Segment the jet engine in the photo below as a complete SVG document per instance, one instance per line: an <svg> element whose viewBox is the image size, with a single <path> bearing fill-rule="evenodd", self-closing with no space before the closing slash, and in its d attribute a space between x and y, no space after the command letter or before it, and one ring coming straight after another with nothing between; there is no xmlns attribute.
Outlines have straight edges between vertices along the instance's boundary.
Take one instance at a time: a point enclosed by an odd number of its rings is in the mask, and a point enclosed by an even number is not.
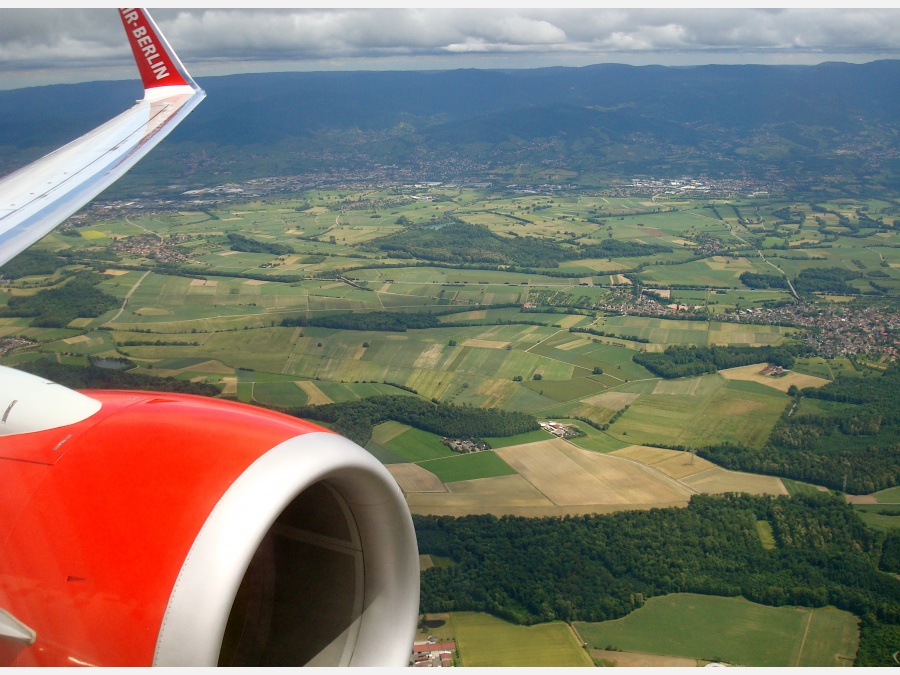
<svg viewBox="0 0 900 675"><path fill-rule="evenodd" d="M4 386L0 400L0 665L47 666L406 665L416 626L419 597L419 573L416 542L409 511L394 479L369 453L339 435L293 417L237 403L186 395L127 391L78 392L2 366Z"/></svg>

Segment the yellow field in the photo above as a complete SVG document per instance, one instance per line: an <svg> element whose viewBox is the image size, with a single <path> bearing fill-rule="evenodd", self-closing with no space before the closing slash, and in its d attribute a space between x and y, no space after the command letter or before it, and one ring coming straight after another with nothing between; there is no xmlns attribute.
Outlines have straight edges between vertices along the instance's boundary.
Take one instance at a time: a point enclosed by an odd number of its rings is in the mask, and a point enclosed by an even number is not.
<svg viewBox="0 0 900 675"><path fill-rule="evenodd" d="M617 411L634 402L640 395L635 393L615 392L609 392L583 399L582 403L592 406L603 408L614 411Z"/></svg>
<svg viewBox="0 0 900 675"><path fill-rule="evenodd" d="M720 467L714 467L709 470L692 475L681 480L684 484L695 489L700 492L711 494L731 492L745 492L751 494L787 495L788 491L780 480L775 477L729 471Z"/></svg>
<svg viewBox="0 0 900 675"><path fill-rule="evenodd" d="M476 390L477 393L486 397L482 407L500 407L517 391L516 384L507 380L491 379L490 378L483 381Z"/></svg>
<svg viewBox="0 0 900 675"><path fill-rule="evenodd" d="M422 351L414 363L412 367L426 369L437 369L437 365L443 353L444 345L441 343L434 343Z"/></svg>
<svg viewBox="0 0 900 675"><path fill-rule="evenodd" d="M589 340L581 338L576 339L559 345L555 345L555 349L566 351L586 345L590 344Z"/></svg>
<svg viewBox="0 0 900 675"><path fill-rule="evenodd" d="M679 378L668 380L661 380L657 382L652 393L658 395L664 395L691 396L695 395L702 381L702 377L692 377L688 378Z"/></svg>
<svg viewBox="0 0 900 675"><path fill-rule="evenodd" d="M595 659L620 667L696 667L701 664L698 660L687 658L635 652L628 652L601 650L589 650L589 654Z"/></svg>
<svg viewBox="0 0 900 675"><path fill-rule="evenodd" d="M500 457L553 503L560 506L609 504L638 504L650 502L669 502L673 504L684 504L690 495L689 491L636 463L580 449L565 440L556 439L494 450Z"/></svg>
<svg viewBox="0 0 900 675"><path fill-rule="evenodd" d="M215 360L211 360L206 362L194 365L184 370L191 370L189 371L217 374L233 374L235 369L225 365L219 361Z"/></svg>
<svg viewBox="0 0 900 675"><path fill-rule="evenodd" d="M222 377L222 383L224 386L222 392L224 394L230 394L237 395L237 377Z"/></svg>
<svg viewBox="0 0 900 675"><path fill-rule="evenodd" d="M437 476L416 464L409 463L385 465L388 470L397 482L404 493L444 493L447 489Z"/></svg>
<svg viewBox="0 0 900 675"><path fill-rule="evenodd" d="M108 269L104 271L104 274L111 276L119 276L123 275L128 274L127 270Z"/></svg>
<svg viewBox="0 0 900 675"><path fill-rule="evenodd" d="M744 473L726 470L706 460L686 452L643 446L630 446L610 453L616 456L631 459L651 467L677 480L686 488L703 493L746 492L752 494L765 494L780 495L788 493L781 480L775 477Z"/></svg>
<svg viewBox="0 0 900 675"><path fill-rule="evenodd" d="M411 508L415 507L432 508L475 508L484 507L486 513L493 508L509 506L547 507L553 504L535 488L519 475L504 476L454 482L447 486L446 493L441 495L409 495L407 500Z"/></svg>
<svg viewBox="0 0 900 675"><path fill-rule="evenodd" d="M791 385L795 385L800 389L807 387L820 387L828 384L830 380L814 376L789 371L784 376L778 377L765 376L758 374L768 365L764 363L717 371L726 379L733 380L743 380L756 382L786 392Z"/></svg>
<svg viewBox="0 0 900 675"><path fill-rule="evenodd" d="M383 445L411 428L404 424L390 420L374 426L373 428L371 440L377 443Z"/></svg>
<svg viewBox="0 0 900 675"><path fill-rule="evenodd" d="M584 317L577 315L572 315L568 316L565 316L557 320L555 318L555 322L563 328L566 329L580 322Z"/></svg>
<svg viewBox="0 0 900 675"><path fill-rule="evenodd" d="M308 405L318 405L332 403L333 401L325 393L320 390L314 382L310 381L297 381L294 383L308 395Z"/></svg>
<svg viewBox="0 0 900 675"><path fill-rule="evenodd" d="M712 270L724 270L747 271L753 269L753 264L747 258L741 257L736 260L722 256L714 256L705 262Z"/></svg>
<svg viewBox="0 0 900 675"><path fill-rule="evenodd" d="M492 349L503 349L510 344L508 341L497 341L472 338L473 339L468 339L463 343L463 346L472 347L476 347Z"/></svg>

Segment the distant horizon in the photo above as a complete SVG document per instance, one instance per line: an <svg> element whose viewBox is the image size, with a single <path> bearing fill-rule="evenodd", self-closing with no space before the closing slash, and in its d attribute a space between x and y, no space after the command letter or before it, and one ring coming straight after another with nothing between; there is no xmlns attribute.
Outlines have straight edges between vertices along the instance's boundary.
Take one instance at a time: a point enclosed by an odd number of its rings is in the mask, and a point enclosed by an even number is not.
<svg viewBox="0 0 900 675"><path fill-rule="evenodd" d="M261 70L239 70L224 72L207 72L204 68L188 69L201 86L204 79L235 76L301 73L315 74L330 73L428 72L437 73L461 70L504 71L519 70L536 70L554 68L565 68L576 69L600 66L625 66L637 68L654 67L679 69L715 67L756 67L791 68L795 67L814 68L829 64L854 65L862 66L879 62L900 61L900 57L894 58L875 58L865 61L854 61L834 59L827 59L817 63L801 64L739 63L713 63L677 65L652 63L638 64L615 62L590 63L581 65L563 65L553 64L537 66L503 67L469 67L463 66L432 68L389 68L317 69L276 68ZM86 84L100 82L125 82L133 80L139 83L139 78L135 69L122 66L103 70L96 77L85 79L78 77L71 79L51 78L52 72L46 76L54 81L38 82L31 84L14 85L12 80L6 80L0 73L0 91L7 91L48 86Z"/></svg>
<svg viewBox="0 0 900 675"><path fill-rule="evenodd" d="M194 77L277 72L393 71L443 71L467 68L494 70L575 67L613 63L626 65L676 67L710 65L819 65L828 61L858 64L900 59L900 9L738 8L637 8L627 9L506 7L442 9L391 8L387 9L278 7L256 10L225 6L190 9L150 9L161 29ZM115 9L73 9L62 7L46 9L0 9L0 89L108 80L130 80L136 73Z"/></svg>

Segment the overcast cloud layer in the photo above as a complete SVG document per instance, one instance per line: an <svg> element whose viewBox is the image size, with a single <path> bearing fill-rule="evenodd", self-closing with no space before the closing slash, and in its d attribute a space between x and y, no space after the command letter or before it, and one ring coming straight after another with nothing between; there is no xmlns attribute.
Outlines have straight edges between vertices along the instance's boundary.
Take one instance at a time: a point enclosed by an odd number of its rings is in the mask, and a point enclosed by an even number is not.
<svg viewBox="0 0 900 675"><path fill-rule="evenodd" d="M154 17L194 76L275 70L445 69L465 67L502 68L613 62L637 64L685 65L717 63L813 64L831 60L863 62L884 58L900 58L900 10L896 9L630 9L398 9L286 9L254 10L236 9L152 10ZM0 88L59 82L133 78L134 71L121 25L114 9L82 10L54 9L30 10L2 9L0 13Z"/></svg>

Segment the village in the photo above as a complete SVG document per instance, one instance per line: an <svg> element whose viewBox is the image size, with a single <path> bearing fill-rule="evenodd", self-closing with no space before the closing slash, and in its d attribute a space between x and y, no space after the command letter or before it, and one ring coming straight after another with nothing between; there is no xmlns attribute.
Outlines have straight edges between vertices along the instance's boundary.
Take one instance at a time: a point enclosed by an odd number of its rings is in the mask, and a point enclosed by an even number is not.
<svg viewBox="0 0 900 675"><path fill-rule="evenodd" d="M789 326L804 329L795 336L814 349L817 355L827 358L860 354L895 358L899 355L900 341L900 317L887 307L875 306L866 307L798 302L775 307L764 307L728 310L721 319L733 323ZM612 287L613 298L610 302L599 304L594 308L613 314L668 318L683 315L684 312L699 312L703 307L677 304L663 304L651 295L642 293L636 298L629 289ZM662 296L661 289L652 289L655 295Z"/></svg>

